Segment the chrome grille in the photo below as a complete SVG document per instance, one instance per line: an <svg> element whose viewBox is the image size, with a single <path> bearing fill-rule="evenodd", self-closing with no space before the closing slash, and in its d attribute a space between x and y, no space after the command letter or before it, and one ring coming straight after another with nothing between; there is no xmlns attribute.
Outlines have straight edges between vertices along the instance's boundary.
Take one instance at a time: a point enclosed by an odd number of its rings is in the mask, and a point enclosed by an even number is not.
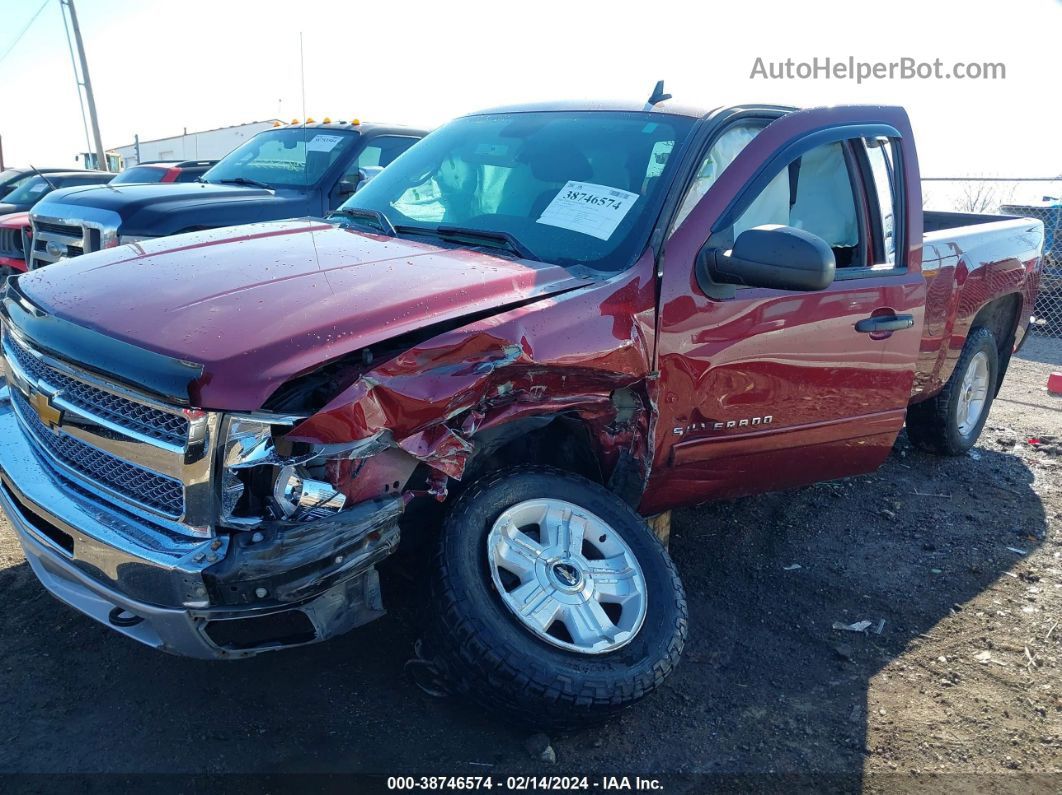
<svg viewBox="0 0 1062 795"><path fill-rule="evenodd" d="M81 237L83 233L81 226L38 221L36 225L39 231L49 233L71 237Z"/></svg>
<svg viewBox="0 0 1062 795"><path fill-rule="evenodd" d="M188 439L189 425L187 418L172 413L166 412L94 387L84 382L69 376L45 363L26 350L9 334L5 334L3 341L4 353L33 379L44 382L61 393L64 400L120 426L157 440L180 446L184 445Z"/></svg>
<svg viewBox="0 0 1062 795"><path fill-rule="evenodd" d="M49 429L19 392L12 392L12 399L22 419L24 427L41 447L56 459L76 472L125 496L175 518L180 517L184 511L184 488L180 481L154 473L111 455L62 432Z"/></svg>
<svg viewBox="0 0 1062 795"><path fill-rule="evenodd" d="M19 228L0 228L0 256L16 259L22 259L24 255L23 248L22 230Z"/></svg>
<svg viewBox="0 0 1062 795"><path fill-rule="evenodd" d="M65 258L78 256L100 249L100 230L86 225L78 225L31 217L33 230L31 249L27 258L29 268L33 269L51 264Z"/></svg>

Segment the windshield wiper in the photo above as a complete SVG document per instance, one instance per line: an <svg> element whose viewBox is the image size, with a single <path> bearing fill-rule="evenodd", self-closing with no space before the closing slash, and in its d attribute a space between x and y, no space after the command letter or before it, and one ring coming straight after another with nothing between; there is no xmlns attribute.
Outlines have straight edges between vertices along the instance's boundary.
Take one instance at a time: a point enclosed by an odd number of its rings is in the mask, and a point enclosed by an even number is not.
<svg viewBox="0 0 1062 795"><path fill-rule="evenodd" d="M269 190L273 189L271 185L252 179L244 177L236 177L234 178L217 180L217 183L222 184L233 184L258 187Z"/></svg>
<svg viewBox="0 0 1062 795"><path fill-rule="evenodd" d="M431 235L449 242L454 242L505 250L514 253L523 259L537 259L534 253L509 232L476 229L457 226L441 225L433 228L401 225L394 228L400 233Z"/></svg>
<svg viewBox="0 0 1062 795"><path fill-rule="evenodd" d="M396 237L396 228L382 211L366 208L339 208L331 212L328 217L337 216L342 216L360 220L366 220L375 221L376 226L387 235L391 237Z"/></svg>

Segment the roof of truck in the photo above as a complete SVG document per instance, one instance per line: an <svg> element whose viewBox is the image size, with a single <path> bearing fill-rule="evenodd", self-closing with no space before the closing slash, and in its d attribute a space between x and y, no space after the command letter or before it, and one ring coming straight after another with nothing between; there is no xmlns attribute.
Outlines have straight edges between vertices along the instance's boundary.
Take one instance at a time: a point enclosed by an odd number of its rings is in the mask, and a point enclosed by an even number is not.
<svg viewBox="0 0 1062 795"><path fill-rule="evenodd" d="M61 179L70 177L85 176L106 176L112 178L116 175L114 173L100 170L93 170L87 169L83 170L73 169L44 172L49 179Z"/></svg>
<svg viewBox="0 0 1062 795"><path fill-rule="evenodd" d="M201 166L210 166L218 162L216 159L204 160L151 160L139 162L129 167L143 166L166 167L174 167L189 168Z"/></svg>
<svg viewBox="0 0 1062 795"><path fill-rule="evenodd" d="M645 112L700 118L715 109L689 105L667 100L655 104L647 108L645 101L621 100L566 100L560 101L530 103L495 107L474 112L466 115L479 115L505 113L562 111L598 111Z"/></svg>
<svg viewBox="0 0 1062 795"><path fill-rule="evenodd" d="M4 171L19 172L27 172L50 173L68 170L70 167L44 167L34 168L18 166L8 166L3 169Z"/></svg>
<svg viewBox="0 0 1062 795"><path fill-rule="evenodd" d="M346 120L324 120L318 121L310 119L305 122L295 120L287 124L282 123L274 125L271 129L292 128L327 129L342 129L359 130L367 132L373 132L381 130L413 133L419 135L424 135L426 130L399 124L375 122L363 122L356 118Z"/></svg>

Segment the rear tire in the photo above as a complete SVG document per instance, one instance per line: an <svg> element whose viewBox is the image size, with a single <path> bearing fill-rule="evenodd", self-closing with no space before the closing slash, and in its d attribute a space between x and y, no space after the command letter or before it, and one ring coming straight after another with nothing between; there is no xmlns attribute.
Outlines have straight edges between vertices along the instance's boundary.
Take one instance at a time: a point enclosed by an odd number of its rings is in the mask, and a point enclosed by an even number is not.
<svg viewBox="0 0 1062 795"><path fill-rule="evenodd" d="M479 480L460 497L445 522L436 551L432 577L432 616L426 636L428 651L455 693L528 726L556 729L572 728L606 719L659 687L678 663L687 635L687 607L682 584L668 553L637 514L617 496L589 480L551 468L537 466L508 469ZM519 576L506 568L512 538L534 550L516 562ZM583 620L581 598L598 601L587 615L608 613L608 621ZM528 518L541 503L567 519ZM625 593L623 605L607 604L605 591ZM585 539L604 550L599 554L574 539ZM559 550L583 549L587 552L560 555ZM560 618L550 618L554 598ZM611 579L602 572L609 568L620 575ZM518 615L522 603L528 616ZM555 625L572 625L572 631Z"/></svg>
<svg viewBox="0 0 1062 795"><path fill-rule="evenodd" d="M998 349L995 337L989 329L981 327L971 330L952 374L945 386L935 397L909 407L906 421L909 440L916 446L933 454L954 456L962 455L974 446L985 424L995 395L999 372Z"/></svg>

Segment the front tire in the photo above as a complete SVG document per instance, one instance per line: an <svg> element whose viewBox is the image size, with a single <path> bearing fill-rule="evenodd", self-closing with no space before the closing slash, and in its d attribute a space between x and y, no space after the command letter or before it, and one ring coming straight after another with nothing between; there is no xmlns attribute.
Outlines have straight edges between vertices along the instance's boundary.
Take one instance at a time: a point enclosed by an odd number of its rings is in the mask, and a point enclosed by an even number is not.
<svg viewBox="0 0 1062 795"><path fill-rule="evenodd" d="M432 587L433 614L427 636L429 652L456 693L520 722L540 728L571 728L603 720L658 688L677 665L687 635L687 608L683 588L673 562L639 515L613 493L584 478L546 467L519 467L488 476L472 485L459 499L444 524L435 557Z"/></svg>
<svg viewBox="0 0 1062 795"><path fill-rule="evenodd" d="M932 398L910 407L907 416L908 435L913 444L924 450L941 455L957 456L965 453L974 446L984 426L995 395L999 374L998 348L995 337L989 329L981 327L972 330L968 335L959 359L951 376L941 392Z"/></svg>

